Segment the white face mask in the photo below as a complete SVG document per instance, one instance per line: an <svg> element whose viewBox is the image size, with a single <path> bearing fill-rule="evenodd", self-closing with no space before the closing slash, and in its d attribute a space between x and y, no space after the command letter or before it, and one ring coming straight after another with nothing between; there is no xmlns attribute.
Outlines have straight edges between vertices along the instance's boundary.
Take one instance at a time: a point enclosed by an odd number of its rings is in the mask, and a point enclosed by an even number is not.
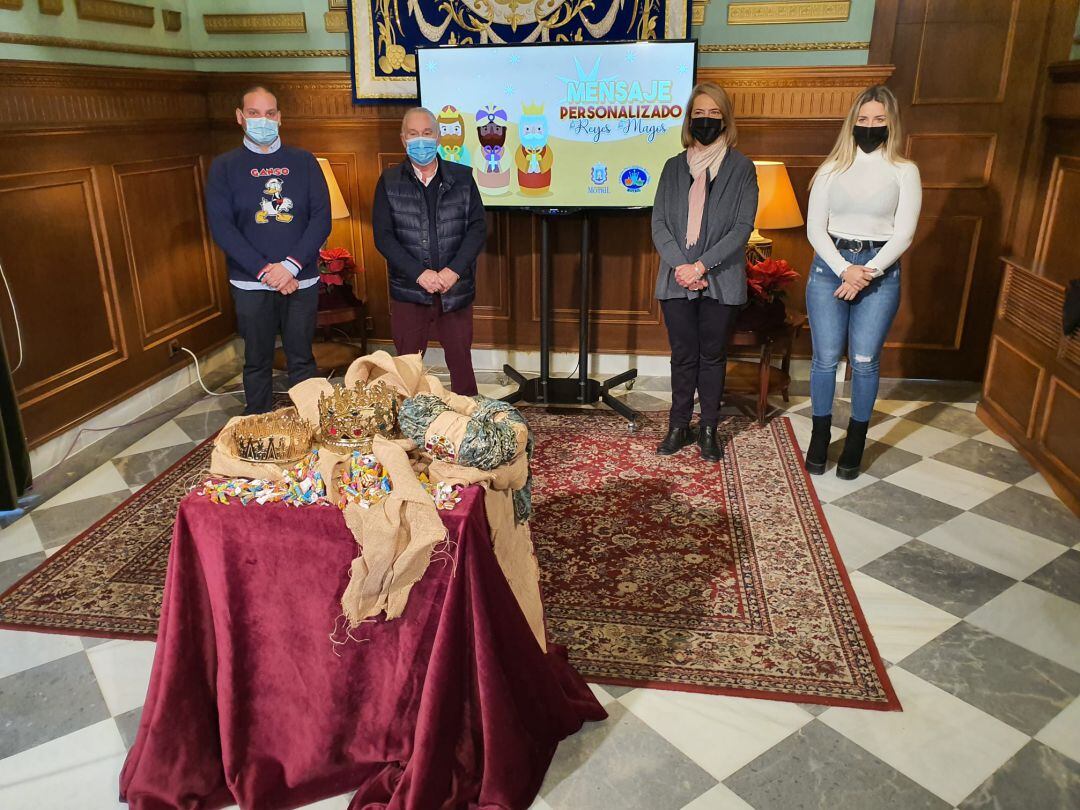
<svg viewBox="0 0 1080 810"><path fill-rule="evenodd" d="M245 132L248 138L260 146L268 146L273 143L279 137L279 122L263 117L245 119Z"/></svg>

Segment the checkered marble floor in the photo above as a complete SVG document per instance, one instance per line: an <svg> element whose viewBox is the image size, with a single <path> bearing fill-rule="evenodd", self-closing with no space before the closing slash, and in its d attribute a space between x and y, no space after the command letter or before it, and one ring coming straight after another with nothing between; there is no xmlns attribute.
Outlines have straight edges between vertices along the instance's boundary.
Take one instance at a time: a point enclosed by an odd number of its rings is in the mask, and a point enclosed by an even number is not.
<svg viewBox="0 0 1080 810"><path fill-rule="evenodd" d="M643 689L593 687L610 716L561 744L534 810L664 810L946 808L1080 808L1080 523L1055 497L1045 482L1008 444L986 430L974 414L976 386L886 380L871 424L867 472L854 481L839 481L831 471L813 481L904 711L885 713ZM155 644L0 631L0 806L6 810L115 808L119 770L137 727ZM76 455L66 470L46 476L44 502L0 532L0 589L4 589L221 426L241 405L234 397L162 405L155 420ZM666 378L641 378L625 399L641 410L664 410L671 400ZM797 384L786 410L804 447L811 429L805 386ZM497 373L478 374L484 394L499 396L511 390ZM837 401L832 459L838 455L849 404ZM313 806L344 809L347 796Z"/></svg>

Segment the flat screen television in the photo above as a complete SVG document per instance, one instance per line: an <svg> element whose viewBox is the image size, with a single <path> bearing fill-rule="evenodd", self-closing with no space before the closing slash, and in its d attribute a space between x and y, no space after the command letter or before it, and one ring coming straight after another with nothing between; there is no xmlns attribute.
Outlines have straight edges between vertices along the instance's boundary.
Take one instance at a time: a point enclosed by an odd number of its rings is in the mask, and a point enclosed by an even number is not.
<svg viewBox="0 0 1080 810"><path fill-rule="evenodd" d="M551 211L590 208L640 208L652 206L658 176L666 160L681 151L681 126L695 76L696 43L692 41L649 41L618 43L544 43L524 45L483 45L422 48L417 51L420 104L437 115L441 158L470 166L487 207L504 207Z"/></svg>

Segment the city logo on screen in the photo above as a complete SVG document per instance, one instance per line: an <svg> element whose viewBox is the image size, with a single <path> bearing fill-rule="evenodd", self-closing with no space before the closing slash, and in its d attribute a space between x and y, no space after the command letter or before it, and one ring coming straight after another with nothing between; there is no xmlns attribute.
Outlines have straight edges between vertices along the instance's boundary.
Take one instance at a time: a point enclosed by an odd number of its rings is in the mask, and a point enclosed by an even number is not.
<svg viewBox="0 0 1080 810"><path fill-rule="evenodd" d="M590 169L590 179L592 184L588 189L588 193L595 194L605 194L609 193L608 182L608 169L606 165L601 163L597 163Z"/></svg>
<svg viewBox="0 0 1080 810"><path fill-rule="evenodd" d="M638 166L630 167L623 171L620 180L623 187L629 192L639 192L645 187L649 180L648 172L642 167Z"/></svg>

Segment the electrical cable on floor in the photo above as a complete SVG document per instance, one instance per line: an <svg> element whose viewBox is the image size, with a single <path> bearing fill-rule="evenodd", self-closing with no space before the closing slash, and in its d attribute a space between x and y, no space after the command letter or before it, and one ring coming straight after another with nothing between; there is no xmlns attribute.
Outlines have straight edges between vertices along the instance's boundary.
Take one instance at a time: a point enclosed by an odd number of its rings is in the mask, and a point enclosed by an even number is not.
<svg viewBox="0 0 1080 810"><path fill-rule="evenodd" d="M19 352L18 361L11 370L12 375L20 368L23 363L24 357L24 350L20 322L12 293L1 262L0 265L0 278L2 280L9 299L16 331L17 344Z"/></svg>
<svg viewBox="0 0 1080 810"><path fill-rule="evenodd" d="M211 396L224 396L239 393L243 394L243 388L236 389L220 392L211 391L205 384L202 377L200 364L198 358L192 350L180 346L180 350L188 354L193 358L195 365L195 371L198 383L205 393ZM288 393L286 392L272 392L275 393Z"/></svg>

